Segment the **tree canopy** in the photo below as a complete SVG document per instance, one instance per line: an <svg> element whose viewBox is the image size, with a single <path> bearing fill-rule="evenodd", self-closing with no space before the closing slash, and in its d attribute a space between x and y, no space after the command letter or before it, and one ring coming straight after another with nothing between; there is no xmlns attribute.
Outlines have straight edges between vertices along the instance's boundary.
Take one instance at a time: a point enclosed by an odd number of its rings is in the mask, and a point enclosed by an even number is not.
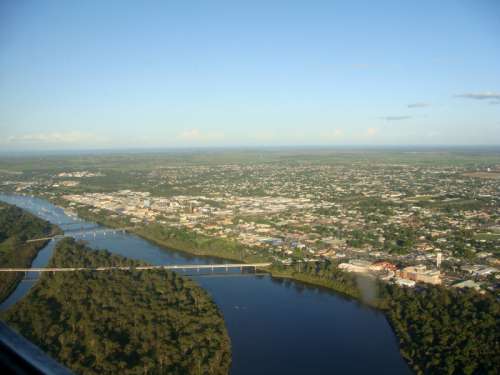
<svg viewBox="0 0 500 375"><path fill-rule="evenodd" d="M163 270L139 271L104 271L65 272L43 275L27 296L4 314L5 320L23 335L37 344L49 354L79 374L113 374L117 373L142 374L227 374L230 366L230 341L221 314L206 292L192 281L173 272ZM104 251L91 250L83 243L67 238L58 244L50 265L56 267L81 266L138 265L138 262Z"/></svg>
<svg viewBox="0 0 500 375"><path fill-rule="evenodd" d="M15 206L0 202L0 267L29 267L39 250L45 246L46 241L26 243L26 239L45 237L60 231L57 227ZM0 273L0 301L4 300L11 293L23 276L21 273Z"/></svg>

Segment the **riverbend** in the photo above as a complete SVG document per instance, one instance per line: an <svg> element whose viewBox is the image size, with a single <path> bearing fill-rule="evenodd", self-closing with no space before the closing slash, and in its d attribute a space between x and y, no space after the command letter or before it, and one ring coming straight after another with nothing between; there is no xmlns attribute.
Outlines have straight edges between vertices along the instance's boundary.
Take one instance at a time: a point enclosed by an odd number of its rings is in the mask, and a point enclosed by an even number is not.
<svg viewBox="0 0 500 375"><path fill-rule="evenodd" d="M268 275L242 276L239 269L232 269L225 275L190 275L210 293L222 312L232 343L232 374L264 374L275 373L298 374L308 373L315 374L347 373L352 374L411 374L410 370L399 352L397 340L385 317L382 313L328 290L289 280L273 278ZM112 252L155 265L172 265L221 263L220 259L191 256L185 253L162 248L132 234L119 232L112 235L74 235L79 239L85 239L92 248L105 248ZM44 200L26 196L0 195L0 200L17 205L61 227L68 232L70 227L69 223L77 223L79 228L97 228L96 224L66 215L63 210ZM0 307L6 309L24 296L34 282L25 280ZM53 250L55 241L51 241L38 255L31 267L42 268L46 266Z"/></svg>

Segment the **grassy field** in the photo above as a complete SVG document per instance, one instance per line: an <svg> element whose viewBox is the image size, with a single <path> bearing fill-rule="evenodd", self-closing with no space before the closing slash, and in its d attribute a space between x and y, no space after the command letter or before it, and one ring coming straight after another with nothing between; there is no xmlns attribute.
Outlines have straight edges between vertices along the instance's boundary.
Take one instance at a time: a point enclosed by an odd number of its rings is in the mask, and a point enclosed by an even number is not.
<svg viewBox="0 0 500 375"><path fill-rule="evenodd" d="M479 240L500 240L500 233L477 233L474 235L474 239Z"/></svg>

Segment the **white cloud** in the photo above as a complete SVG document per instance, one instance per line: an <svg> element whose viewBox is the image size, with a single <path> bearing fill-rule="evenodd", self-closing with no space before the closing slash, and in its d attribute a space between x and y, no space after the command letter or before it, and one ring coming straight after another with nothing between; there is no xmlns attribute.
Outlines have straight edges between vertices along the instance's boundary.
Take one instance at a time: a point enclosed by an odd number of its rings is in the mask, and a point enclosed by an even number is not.
<svg viewBox="0 0 500 375"><path fill-rule="evenodd" d="M430 105L430 103L422 102L414 102L416 103L412 103L408 104L408 108L420 108L429 107Z"/></svg>
<svg viewBox="0 0 500 375"><path fill-rule="evenodd" d="M224 139L224 134L220 132L209 132L211 133L202 132L198 129L191 129L182 132L177 135L177 139L182 140L188 142L197 142L195 143L204 142L212 142Z"/></svg>
<svg viewBox="0 0 500 375"><path fill-rule="evenodd" d="M404 115L406 116L385 116L380 118L387 121L399 121L409 119L413 116L408 116Z"/></svg>
<svg viewBox="0 0 500 375"><path fill-rule="evenodd" d="M485 92L481 93L466 93L458 95L455 95L455 97L466 98L466 99L485 100L499 100L500 102L500 93L490 92Z"/></svg>
<svg viewBox="0 0 500 375"><path fill-rule="evenodd" d="M37 145L68 145L96 143L101 143L106 141L106 139L93 133L86 133L78 131L71 131L67 132L34 133L21 134L7 137L7 142L5 143L12 144Z"/></svg>

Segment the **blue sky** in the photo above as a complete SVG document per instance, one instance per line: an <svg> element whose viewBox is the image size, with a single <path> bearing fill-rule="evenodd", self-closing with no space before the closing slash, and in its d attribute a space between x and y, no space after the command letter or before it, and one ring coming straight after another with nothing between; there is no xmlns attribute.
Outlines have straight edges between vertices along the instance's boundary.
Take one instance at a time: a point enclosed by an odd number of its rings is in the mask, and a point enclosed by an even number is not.
<svg viewBox="0 0 500 375"><path fill-rule="evenodd" d="M4 149L40 149L289 145L373 145L500 144L500 2L495 0L385 1L100 1L29 1L5 0L0 3L0 146Z"/></svg>

